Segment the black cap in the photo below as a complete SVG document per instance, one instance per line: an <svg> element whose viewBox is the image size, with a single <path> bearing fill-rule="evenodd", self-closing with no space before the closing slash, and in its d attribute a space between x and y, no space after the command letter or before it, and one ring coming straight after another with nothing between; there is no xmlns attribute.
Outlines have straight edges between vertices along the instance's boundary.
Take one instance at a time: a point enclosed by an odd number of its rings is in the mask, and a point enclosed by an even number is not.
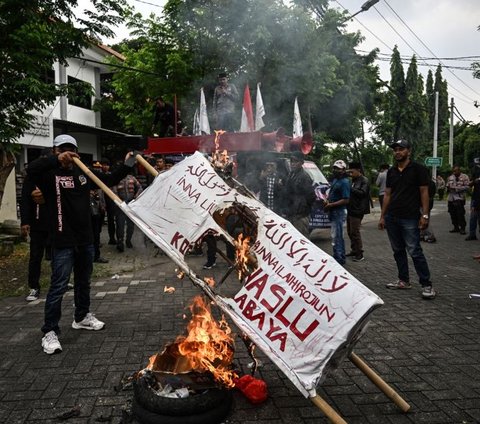
<svg viewBox="0 0 480 424"><path fill-rule="evenodd" d="M302 162L304 162L304 154L302 152L298 151L294 151L291 155L291 159L294 160Z"/></svg>
<svg viewBox="0 0 480 424"><path fill-rule="evenodd" d="M348 169L354 169L362 171L360 170L362 170L362 166L361 166L360 162L353 162L349 163Z"/></svg>
<svg viewBox="0 0 480 424"><path fill-rule="evenodd" d="M411 147L410 143L406 140L400 139L402 140L397 140L397 141L391 144L390 145L389 147L393 149L393 148L397 147L401 147L405 148L410 149Z"/></svg>

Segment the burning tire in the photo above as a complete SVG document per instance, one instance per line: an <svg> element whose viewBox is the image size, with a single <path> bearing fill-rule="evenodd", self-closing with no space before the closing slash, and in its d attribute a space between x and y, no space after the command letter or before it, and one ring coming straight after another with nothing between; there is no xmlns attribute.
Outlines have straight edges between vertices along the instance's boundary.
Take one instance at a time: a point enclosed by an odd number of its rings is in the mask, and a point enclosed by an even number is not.
<svg viewBox="0 0 480 424"><path fill-rule="evenodd" d="M172 398L160 396L154 393L145 378L141 378L133 382L133 386L135 399L142 408L157 414L161 414L173 416L186 416L205 412L214 409L220 404L225 403L230 407L232 395L230 390L209 389L197 394L184 398Z"/></svg>
<svg viewBox="0 0 480 424"><path fill-rule="evenodd" d="M214 424L221 423L228 415L230 411L232 402L232 393L228 390L209 390L205 393L196 395L188 398L182 399L163 398L161 402L163 408L168 406L171 408L166 415L150 411L141 404L135 396L132 405L132 411L135 418L142 424ZM214 395L213 392L223 392L223 400L211 408L206 410L204 409L206 405L205 398L215 398L218 394ZM197 408L189 414L185 415L183 410L179 410L180 406L186 400L190 400L189 405L192 408ZM165 402L165 405L162 401L172 401L172 403ZM179 405L174 405L173 402L178 402ZM161 397L154 395L158 398Z"/></svg>

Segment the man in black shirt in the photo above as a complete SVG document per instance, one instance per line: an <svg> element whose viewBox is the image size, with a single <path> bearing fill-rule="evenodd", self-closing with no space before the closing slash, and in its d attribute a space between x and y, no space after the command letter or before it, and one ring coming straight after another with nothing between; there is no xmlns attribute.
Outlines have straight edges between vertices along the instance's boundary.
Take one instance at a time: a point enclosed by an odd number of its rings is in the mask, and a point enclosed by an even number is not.
<svg viewBox="0 0 480 424"><path fill-rule="evenodd" d="M395 165L388 170L386 188L380 220L378 226L380 230L386 228L398 270L398 281L386 284L386 287L392 289L410 289L407 251L412 258L422 289L422 298L427 299L433 299L436 294L432 286L428 264L420 244L420 230L428 227L429 196L428 192L429 176L426 167L410 160L411 148L410 143L405 140L398 140L390 146L394 152Z"/></svg>
<svg viewBox="0 0 480 424"><path fill-rule="evenodd" d="M30 163L27 172L28 176L42 192L45 199L50 226L49 231L51 237L52 251L51 263L52 269L51 282L45 305L45 320L42 329L43 334L42 346L45 353L50 354L62 352L58 337L62 298L68 287L71 272L74 271L74 295L75 311L72 329L101 330L105 325L90 312L90 282L94 258L93 233L90 212L90 190L98 188L74 163L73 158L79 158L76 139L69 135L63 134L56 137L53 144L53 156L42 157ZM92 171L108 186L116 185L129 172L136 161L130 152L125 159L126 164L118 167L115 171L108 175L98 171Z"/></svg>

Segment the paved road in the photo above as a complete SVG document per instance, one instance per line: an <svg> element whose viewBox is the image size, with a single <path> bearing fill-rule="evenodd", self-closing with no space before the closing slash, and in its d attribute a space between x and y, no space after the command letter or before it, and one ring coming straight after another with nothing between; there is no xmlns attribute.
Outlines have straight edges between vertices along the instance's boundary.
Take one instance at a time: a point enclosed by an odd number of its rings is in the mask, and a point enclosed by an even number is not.
<svg viewBox="0 0 480 424"><path fill-rule="evenodd" d="M350 423L480 423L480 300L470 300L468 294L480 292L480 264L472 259L472 254L480 252L480 241L464 242L464 236L449 233L450 226L445 203L439 202L434 208L432 221L439 243L424 245L438 295L434 301L421 300L419 284L412 272L415 289L400 292L387 290L384 284L396 278L396 270L385 232L376 230L377 215L370 215L363 225L366 261L358 263L348 262L346 268L384 300L386 305L374 312L370 327L354 350L410 403L412 411L405 415L392 403L348 360L326 379L318 392ZM62 354L49 356L43 353L40 344L44 299L28 304L21 297L0 300L0 423L42 423L57 422L56 417L76 407L80 407L80 416L67 420L69 424L98 422L99 418L110 417L113 423L121 423L122 411L133 392L115 390L123 378L144 367L148 358L184 331L183 310L198 290L188 281L176 278L173 264L164 256L156 255L156 249L137 232L134 248L119 255L112 246L104 245L103 254L110 260L109 269L120 278L95 279L92 285L92 311L108 324L102 332L75 331L71 327L73 309L71 292L64 297L61 341L64 350ZM237 392L234 406L228 424L279 423L327 423L326 417L309 401L303 398L284 375L265 358L259 376L268 383L269 400L261 406L252 406ZM211 273L201 270L205 257L191 258L190 263L200 275L213 274L218 280L227 269L221 262ZM250 361L242 342L238 341L235 362L241 371L248 373L247 365ZM315 233L315 241L323 250L331 251L327 232ZM235 291L237 282L228 279L223 289ZM175 294L164 294L164 286L176 286Z"/></svg>

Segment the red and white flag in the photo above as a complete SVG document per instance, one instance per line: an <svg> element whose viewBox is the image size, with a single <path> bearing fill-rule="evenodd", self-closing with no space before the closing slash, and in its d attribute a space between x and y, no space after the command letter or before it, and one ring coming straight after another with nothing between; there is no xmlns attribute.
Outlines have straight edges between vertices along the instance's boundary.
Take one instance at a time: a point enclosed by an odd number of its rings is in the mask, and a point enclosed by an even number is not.
<svg viewBox="0 0 480 424"><path fill-rule="evenodd" d="M251 99L250 92L248 84L245 86L244 95L242 113L242 117L241 121L240 132L251 132L255 130L254 126L253 111Z"/></svg>

